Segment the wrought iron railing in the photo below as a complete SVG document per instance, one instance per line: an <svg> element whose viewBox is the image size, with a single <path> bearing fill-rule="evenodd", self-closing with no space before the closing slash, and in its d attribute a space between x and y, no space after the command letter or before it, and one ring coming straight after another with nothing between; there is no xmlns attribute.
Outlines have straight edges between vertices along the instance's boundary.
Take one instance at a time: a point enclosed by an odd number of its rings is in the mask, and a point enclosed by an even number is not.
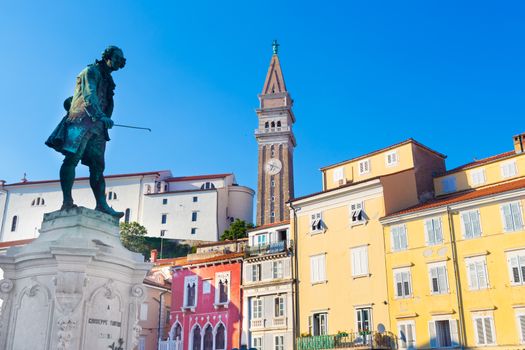
<svg viewBox="0 0 525 350"><path fill-rule="evenodd" d="M375 332L348 333L344 332L335 335L307 336L297 338L297 349L300 350L337 349L363 348L374 349L397 349L397 338L392 332L385 332L381 333L373 331Z"/></svg>
<svg viewBox="0 0 525 350"><path fill-rule="evenodd" d="M287 247L286 241L282 241L274 242L269 244L257 245L247 247L246 252L248 256L271 254L279 253L285 251Z"/></svg>

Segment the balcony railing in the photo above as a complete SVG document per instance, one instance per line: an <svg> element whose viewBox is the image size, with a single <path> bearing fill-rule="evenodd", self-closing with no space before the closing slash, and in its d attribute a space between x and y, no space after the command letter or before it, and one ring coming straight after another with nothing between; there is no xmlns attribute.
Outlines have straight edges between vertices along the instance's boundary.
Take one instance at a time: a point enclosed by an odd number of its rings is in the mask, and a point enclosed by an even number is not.
<svg viewBox="0 0 525 350"><path fill-rule="evenodd" d="M255 134L262 134L276 132L287 132L291 131L291 127L289 126L282 126L280 127L272 127L261 129L255 129Z"/></svg>
<svg viewBox="0 0 525 350"><path fill-rule="evenodd" d="M273 254L285 251L287 247L286 241L282 240L284 241L280 241L268 244L251 246L247 247L246 251L248 256L262 255L269 254Z"/></svg>
<svg viewBox="0 0 525 350"><path fill-rule="evenodd" d="M334 335L311 336L301 337L297 338L297 349L300 350L337 349L350 349L354 348L369 349L397 349L397 338L393 333L389 332L380 333L375 331L373 332L351 333L341 333Z"/></svg>
<svg viewBox="0 0 525 350"><path fill-rule="evenodd" d="M272 326L275 327L281 327L286 326L286 317L280 317L276 318L273 318L272 322Z"/></svg>
<svg viewBox="0 0 525 350"><path fill-rule="evenodd" d="M250 328L254 329L255 328L264 328L265 326L265 319L261 318L259 319L252 319L251 321Z"/></svg>
<svg viewBox="0 0 525 350"><path fill-rule="evenodd" d="M159 345L158 350L183 350L182 345L182 341L180 340L168 340L170 339L162 341L164 340L159 341Z"/></svg>

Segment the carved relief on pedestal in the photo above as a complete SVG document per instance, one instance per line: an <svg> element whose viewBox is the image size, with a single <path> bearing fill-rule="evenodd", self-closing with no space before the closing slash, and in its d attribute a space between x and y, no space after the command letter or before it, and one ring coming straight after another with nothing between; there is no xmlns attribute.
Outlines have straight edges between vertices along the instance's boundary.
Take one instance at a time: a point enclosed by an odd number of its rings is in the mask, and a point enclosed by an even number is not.
<svg viewBox="0 0 525 350"><path fill-rule="evenodd" d="M139 319L138 315L139 305L146 297L146 293L145 289L142 285L136 284L131 287L130 293L134 300L133 301L130 306L130 323L133 325L131 329L131 338L130 340L132 348L138 345L139 341L139 337L142 330L142 328L139 324Z"/></svg>
<svg viewBox="0 0 525 350"><path fill-rule="evenodd" d="M0 281L0 299L4 300L0 311L0 348L3 349L5 348L7 337L6 335L9 316L10 314L13 296L11 292L13 291L14 285L13 281L8 279L4 279Z"/></svg>
<svg viewBox="0 0 525 350"><path fill-rule="evenodd" d="M68 350L70 346L71 342L73 338L73 332L76 327L78 323L67 317L61 319L57 322L58 328L58 333L57 350Z"/></svg>
<svg viewBox="0 0 525 350"><path fill-rule="evenodd" d="M87 279L84 272L67 272L59 271L54 279L54 283L56 287L55 294L58 310L65 315L73 313L83 299L83 292L84 288L87 284Z"/></svg>

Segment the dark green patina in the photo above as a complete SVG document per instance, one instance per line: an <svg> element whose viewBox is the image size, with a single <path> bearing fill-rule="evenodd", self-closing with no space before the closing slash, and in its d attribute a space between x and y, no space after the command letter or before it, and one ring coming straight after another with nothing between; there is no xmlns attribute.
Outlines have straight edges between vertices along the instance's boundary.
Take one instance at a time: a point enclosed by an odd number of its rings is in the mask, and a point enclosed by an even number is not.
<svg viewBox="0 0 525 350"><path fill-rule="evenodd" d="M113 98L115 86L111 73L125 66L126 61L121 48L110 46L103 52L101 60L96 60L94 64L89 65L78 75L74 95L63 102L67 113L48 139L45 144L63 154L65 158L60 169L60 178L63 195L62 211L76 206L71 194L75 176L75 169L79 161L88 166L90 171L90 184L96 200L96 210L121 218L124 214L113 209L106 202L104 171L105 164L104 157L106 142L110 140L108 130L113 127L114 122L110 119L113 111Z"/></svg>

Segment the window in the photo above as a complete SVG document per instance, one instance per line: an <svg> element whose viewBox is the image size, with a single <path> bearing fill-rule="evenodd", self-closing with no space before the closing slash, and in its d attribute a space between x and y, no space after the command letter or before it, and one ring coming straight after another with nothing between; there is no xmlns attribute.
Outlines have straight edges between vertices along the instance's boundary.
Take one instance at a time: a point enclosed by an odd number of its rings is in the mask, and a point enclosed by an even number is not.
<svg viewBox="0 0 525 350"><path fill-rule="evenodd" d="M334 169L333 174L333 182L336 183L342 183L344 179L344 169L343 167L339 167L339 168Z"/></svg>
<svg viewBox="0 0 525 350"><path fill-rule="evenodd" d="M194 328L192 334L193 332L192 339L191 337L192 344L190 348L192 350L201 350L201 329L198 324Z"/></svg>
<svg viewBox="0 0 525 350"><path fill-rule="evenodd" d="M326 335L328 334L327 321L328 315L325 311L321 313L315 313L310 316L309 317L309 333L313 336Z"/></svg>
<svg viewBox="0 0 525 350"><path fill-rule="evenodd" d="M510 278L511 284L516 285L521 285L525 284L525 250L521 250L507 253L507 258L509 269Z"/></svg>
<svg viewBox="0 0 525 350"><path fill-rule="evenodd" d="M369 173L370 171L370 160L368 159L364 160L363 160L358 163L359 175L363 175Z"/></svg>
<svg viewBox="0 0 525 350"><path fill-rule="evenodd" d="M385 154L385 161L387 166L393 166L397 164L398 162L398 156L397 151L392 151Z"/></svg>
<svg viewBox="0 0 525 350"><path fill-rule="evenodd" d="M368 275L368 246L360 246L362 247L351 248L352 270L352 276L356 277L359 276L363 276Z"/></svg>
<svg viewBox="0 0 525 350"><path fill-rule="evenodd" d="M253 282L262 280L261 279L261 264L253 264L251 267L251 279Z"/></svg>
<svg viewBox="0 0 525 350"><path fill-rule="evenodd" d="M396 226L392 226L391 229L391 241L392 251L396 251L405 250L407 249L407 239L406 226L404 225L398 225Z"/></svg>
<svg viewBox="0 0 525 350"><path fill-rule="evenodd" d="M263 338L261 337L253 337L252 340L252 347L257 350L262 350L262 342Z"/></svg>
<svg viewBox="0 0 525 350"><path fill-rule="evenodd" d="M475 316L473 317L476 342L477 345L491 345L495 344L494 324L492 316Z"/></svg>
<svg viewBox="0 0 525 350"><path fill-rule="evenodd" d="M262 245L266 245L267 241L267 235L265 234L258 234L260 235L256 235L257 243L257 245L262 246Z"/></svg>
<svg viewBox="0 0 525 350"><path fill-rule="evenodd" d="M111 191L109 191L108 196L108 200L117 200L117 194L115 192Z"/></svg>
<svg viewBox="0 0 525 350"><path fill-rule="evenodd" d="M210 182L207 182L201 185L201 189L215 189L215 185L214 184Z"/></svg>
<svg viewBox="0 0 525 350"><path fill-rule="evenodd" d="M274 349L277 350L284 350L284 336L280 335L281 336L275 336L274 341L275 339L275 345Z"/></svg>
<svg viewBox="0 0 525 350"><path fill-rule="evenodd" d="M523 344L525 344L525 309L518 309L517 314L516 312L517 321L518 331L520 335L520 342Z"/></svg>
<svg viewBox="0 0 525 350"><path fill-rule="evenodd" d="M271 187L275 187L275 180L271 180Z"/></svg>
<svg viewBox="0 0 525 350"><path fill-rule="evenodd" d="M444 294L448 293L448 284L447 271L445 262L438 262L440 263L429 264L430 289L432 294Z"/></svg>
<svg viewBox="0 0 525 350"><path fill-rule="evenodd" d="M284 297L280 296L274 298L274 317L284 317L285 313L284 301Z"/></svg>
<svg viewBox="0 0 525 350"><path fill-rule="evenodd" d="M281 260L277 261L274 261L272 264L273 276L274 279L283 278L283 261Z"/></svg>
<svg viewBox="0 0 525 350"><path fill-rule="evenodd" d="M191 220L192 222L196 222L197 220L197 218L198 212L194 211L193 210Z"/></svg>
<svg viewBox="0 0 525 350"><path fill-rule="evenodd" d="M395 294L397 298L407 298L412 295L411 284L411 276L409 268L400 268L398 269L394 269Z"/></svg>
<svg viewBox="0 0 525 350"><path fill-rule="evenodd" d="M442 229L441 222L441 218L434 218L425 220L425 233L426 241L427 245L432 245L441 244L443 241Z"/></svg>
<svg viewBox="0 0 525 350"><path fill-rule="evenodd" d="M321 231L322 231L323 228L322 215L319 211L319 213L315 213L311 215L311 219L310 223L311 227L311 232L313 233L317 233Z"/></svg>
<svg viewBox="0 0 525 350"><path fill-rule="evenodd" d="M470 289L473 290L485 289L489 287L488 282L488 277L487 273L486 260L485 256L466 258L465 261L467 271L469 286Z"/></svg>
<svg viewBox="0 0 525 350"><path fill-rule="evenodd" d="M351 203L350 206L350 224L353 225L361 224L366 222L366 216L363 209L363 203L361 202L357 202L355 203Z"/></svg>
<svg viewBox="0 0 525 350"><path fill-rule="evenodd" d="M31 205L32 206L41 206L45 205L45 201L44 198L40 197L35 198L32 202Z"/></svg>
<svg viewBox="0 0 525 350"><path fill-rule="evenodd" d="M168 199L167 198L163 198L162 200L162 204L165 205L167 205L168 201Z"/></svg>
<svg viewBox="0 0 525 350"><path fill-rule="evenodd" d="M13 215L11 226L11 232L15 232L17 228L18 221L18 217L16 214L14 217Z"/></svg>
<svg viewBox="0 0 525 350"><path fill-rule="evenodd" d="M226 334L225 326L221 323L220 322L217 328L216 327L215 344L215 350L226 350L226 337L225 332Z"/></svg>
<svg viewBox="0 0 525 350"><path fill-rule="evenodd" d="M475 169L470 172L471 180L473 186L477 186L482 185L484 184L486 180L485 177L485 173L484 169Z"/></svg>
<svg viewBox="0 0 525 350"><path fill-rule="evenodd" d="M215 286L216 290L215 297L215 304L224 304L229 302L230 289L229 286L230 276L230 272L219 272L221 273L216 273L215 277L215 281L216 285Z"/></svg>
<svg viewBox="0 0 525 350"><path fill-rule="evenodd" d="M463 234L464 239L469 239L481 236L482 231L480 221L480 215L479 210L473 210L471 211L461 212L461 218Z"/></svg>
<svg viewBox="0 0 525 350"><path fill-rule="evenodd" d="M198 202L198 197L197 196L193 196L192 201L194 202Z"/></svg>
<svg viewBox="0 0 525 350"><path fill-rule="evenodd" d="M398 322L399 349L404 349L411 350L415 349L415 343L416 345L415 336L416 332L415 331L415 321L409 321L405 322Z"/></svg>
<svg viewBox="0 0 525 350"><path fill-rule="evenodd" d="M211 281L209 280L203 280L202 285L202 292L203 294L207 294L211 293Z"/></svg>
<svg viewBox="0 0 525 350"><path fill-rule="evenodd" d="M511 161L509 162L508 162L501 164L501 174L503 178L508 178L513 177L517 175L517 170L516 163L515 161Z"/></svg>
<svg viewBox="0 0 525 350"><path fill-rule="evenodd" d="M124 221L125 223L129 223L130 221L130 208L128 208L125 210L125 214Z"/></svg>
<svg viewBox="0 0 525 350"><path fill-rule="evenodd" d="M189 308L193 308L196 307L197 303L197 293L196 293L198 286L198 277L196 276L186 276L184 282L185 282L184 297L184 306Z"/></svg>
<svg viewBox="0 0 525 350"><path fill-rule="evenodd" d="M162 214L161 219L161 224L166 224L167 222L167 214Z"/></svg>
<svg viewBox="0 0 525 350"><path fill-rule="evenodd" d="M146 303L142 303L140 307L140 313L139 317L141 321L143 321L147 320L148 312L148 304Z"/></svg>
<svg viewBox="0 0 525 350"><path fill-rule="evenodd" d="M508 232L522 230L523 228L523 224L521 206L521 202L512 202L510 203L502 204L501 209L503 220L504 231Z"/></svg>
<svg viewBox="0 0 525 350"><path fill-rule="evenodd" d="M446 320L435 320L429 322L430 347L432 348L455 347L459 345L458 338L458 330L457 321L452 319Z"/></svg>
<svg viewBox="0 0 525 350"><path fill-rule="evenodd" d="M197 233L197 228L193 227L191 229L191 234L194 235Z"/></svg>
<svg viewBox="0 0 525 350"><path fill-rule="evenodd" d="M452 176L444 178L441 181L442 187L442 191L445 193L453 192L456 191L456 178L455 176Z"/></svg>
<svg viewBox="0 0 525 350"><path fill-rule="evenodd" d="M263 300L260 298L254 298L253 297L252 302L253 319L260 319L262 318L263 306Z"/></svg>
<svg viewBox="0 0 525 350"><path fill-rule="evenodd" d="M357 329L359 333L364 332L368 332L373 330L371 327L371 315L372 309L370 308L358 308L357 307L356 312Z"/></svg>
<svg viewBox="0 0 525 350"><path fill-rule="evenodd" d="M138 350L146 350L146 336L140 336L139 339Z"/></svg>
<svg viewBox="0 0 525 350"><path fill-rule="evenodd" d="M311 283L321 283L326 281L325 272L325 254L321 254L319 255L312 256L310 257L311 277Z"/></svg>
<svg viewBox="0 0 525 350"><path fill-rule="evenodd" d="M161 230L160 233L160 237L164 237L167 231L168 230Z"/></svg>

